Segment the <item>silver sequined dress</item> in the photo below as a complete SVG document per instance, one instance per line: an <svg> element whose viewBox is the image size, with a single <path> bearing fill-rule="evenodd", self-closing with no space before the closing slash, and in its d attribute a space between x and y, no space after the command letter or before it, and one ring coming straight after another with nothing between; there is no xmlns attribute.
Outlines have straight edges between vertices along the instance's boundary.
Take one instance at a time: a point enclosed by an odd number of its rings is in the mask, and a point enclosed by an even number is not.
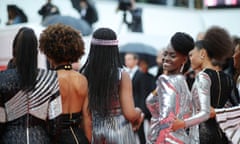
<svg viewBox="0 0 240 144"><path fill-rule="evenodd" d="M171 124L174 119L175 118L184 119L191 115L191 106L190 101L191 95L190 93L184 76L180 75L162 75L158 78L157 83L158 90L157 95L158 96L154 96L151 94L147 97L146 102L148 108L152 115L150 126L147 139L147 143L149 144L162 143L160 144L169 143L174 143L169 139L165 136L169 133L173 136L177 143L180 143L179 141L186 143L189 143L189 138L185 130L186 129L181 129L175 132L169 131ZM161 136L161 140L159 142L158 140Z"/></svg>
<svg viewBox="0 0 240 144"><path fill-rule="evenodd" d="M198 144L200 143L199 136L199 124L205 121L209 118L210 114L210 96L211 80L208 74L203 71L200 71L196 76L195 81L192 88L191 93L192 97L191 102L193 111L192 116L184 120L185 122L186 127L190 129L189 133L190 135L191 144Z"/></svg>
<svg viewBox="0 0 240 144"><path fill-rule="evenodd" d="M95 112L92 113L92 127L93 125L92 134L92 144L136 144L136 140L134 134L131 123L127 120L125 118L123 115L122 110L120 106L120 102L119 95L118 95L116 96L115 96L111 103L112 107L109 115L104 117Z"/></svg>

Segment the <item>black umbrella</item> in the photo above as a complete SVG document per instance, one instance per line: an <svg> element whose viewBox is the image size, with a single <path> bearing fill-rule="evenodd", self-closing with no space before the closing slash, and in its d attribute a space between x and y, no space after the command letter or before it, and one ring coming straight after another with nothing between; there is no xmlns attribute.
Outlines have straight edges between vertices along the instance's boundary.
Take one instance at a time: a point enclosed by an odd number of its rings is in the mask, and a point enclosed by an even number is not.
<svg viewBox="0 0 240 144"><path fill-rule="evenodd" d="M124 61L124 55L127 53L134 53L138 55L139 57L139 59L143 59L147 61L149 65L149 67L151 67L157 65L156 60L157 53L157 49L152 46L142 43L128 43L122 46L120 46L120 49L119 49L122 61L123 63Z"/></svg>
<svg viewBox="0 0 240 144"><path fill-rule="evenodd" d="M74 17L70 16L54 15L50 15L52 16L48 16L43 20L42 25L45 26L51 25L53 24L60 23L71 26L72 27L80 31L84 37L85 36L90 35L92 33L92 29L88 23L84 20L82 19L78 19Z"/></svg>

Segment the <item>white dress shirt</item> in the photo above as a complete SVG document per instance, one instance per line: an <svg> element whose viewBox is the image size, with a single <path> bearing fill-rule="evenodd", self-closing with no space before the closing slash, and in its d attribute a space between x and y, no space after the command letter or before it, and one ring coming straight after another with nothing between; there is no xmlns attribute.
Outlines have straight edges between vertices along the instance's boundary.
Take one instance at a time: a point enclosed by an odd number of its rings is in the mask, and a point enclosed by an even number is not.
<svg viewBox="0 0 240 144"><path fill-rule="evenodd" d="M127 68L127 72L129 73L131 79L133 79L134 75L138 69L138 66L136 66L131 69Z"/></svg>

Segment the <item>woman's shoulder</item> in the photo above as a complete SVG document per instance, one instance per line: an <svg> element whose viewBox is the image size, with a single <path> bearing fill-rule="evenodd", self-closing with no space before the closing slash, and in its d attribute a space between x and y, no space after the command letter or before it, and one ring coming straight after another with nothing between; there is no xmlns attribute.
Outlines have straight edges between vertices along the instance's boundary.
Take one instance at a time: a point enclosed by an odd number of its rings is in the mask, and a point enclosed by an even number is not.
<svg viewBox="0 0 240 144"><path fill-rule="evenodd" d="M123 80L130 79L130 75L129 74L125 69L119 68L119 80Z"/></svg>
<svg viewBox="0 0 240 144"><path fill-rule="evenodd" d="M39 68L37 69L38 73L56 73L56 71L55 70L47 69Z"/></svg>
<svg viewBox="0 0 240 144"><path fill-rule="evenodd" d="M87 79L85 75L76 71L72 71L73 76L77 77L79 81L80 80L82 82L86 83L87 81Z"/></svg>
<svg viewBox="0 0 240 144"><path fill-rule="evenodd" d="M70 76L67 80L72 84L72 86L77 88L77 90L80 86L82 92L86 92L84 91L88 89L88 81L85 75L73 70L72 72L71 70L71 74Z"/></svg>
<svg viewBox="0 0 240 144"><path fill-rule="evenodd" d="M18 74L17 73L16 69L8 69L4 71L0 71L0 89L3 90L8 90L18 88L20 87L20 83Z"/></svg>
<svg viewBox="0 0 240 144"><path fill-rule="evenodd" d="M205 70L198 72L195 79L195 83L196 83L200 84L197 86L204 86L202 85L211 86L213 80L211 79L213 78L212 75L213 74L211 74ZM208 70L212 72L214 71L212 70Z"/></svg>
<svg viewBox="0 0 240 144"><path fill-rule="evenodd" d="M57 76L57 72L56 71L47 69L43 69L39 68L38 70L37 68L37 74L38 72L37 79L50 79L58 77Z"/></svg>
<svg viewBox="0 0 240 144"><path fill-rule="evenodd" d="M5 75L12 74L17 72L16 68L12 68L8 69L0 71L0 75Z"/></svg>
<svg viewBox="0 0 240 144"><path fill-rule="evenodd" d="M158 79L158 80L162 81L166 81L179 80L185 80L186 79L184 75L180 74L168 75L163 74L159 76Z"/></svg>
<svg viewBox="0 0 240 144"><path fill-rule="evenodd" d="M14 81L19 78L18 77L17 70L16 69L6 69L8 70L0 71L0 80L2 84L4 81L9 81L14 80Z"/></svg>

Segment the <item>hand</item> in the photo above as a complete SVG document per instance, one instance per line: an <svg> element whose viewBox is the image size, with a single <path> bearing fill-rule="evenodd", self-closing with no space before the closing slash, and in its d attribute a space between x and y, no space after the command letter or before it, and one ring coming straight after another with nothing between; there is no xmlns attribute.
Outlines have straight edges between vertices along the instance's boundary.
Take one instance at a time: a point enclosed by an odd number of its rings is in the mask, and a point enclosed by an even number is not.
<svg viewBox="0 0 240 144"><path fill-rule="evenodd" d="M216 115L215 111L213 107L210 107L210 118L212 118L216 117Z"/></svg>
<svg viewBox="0 0 240 144"><path fill-rule="evenodd" d="M157 88L153 90L152 93L154 96L158 96L157 95L158 88Z"/></svg>
<svg viewBox="0 0 240 144"><path fill-rule="evenodd" d="M178 130L179 129L185 128L185 122L183 120L177 119L173 121L171 129L174 131Z"/></svg>
<svg viewBox="0 0 240 144"><path fill-rule="evenodd" d="M141 114L139 118L132 124L133 128L133 131L137 131L140 127L142 123L144 120L144 113L141 112Z"/></svg>
<svg viewBox="0 0 240 144"><path fill-rule="evenodd" d="M141 125L144 120L144 114L140 108L136 107L135 109L139 112L140 116L137 118L139 119L137 119L132 123L133 129L133 131L135 131L139 129Z"/></svg>

